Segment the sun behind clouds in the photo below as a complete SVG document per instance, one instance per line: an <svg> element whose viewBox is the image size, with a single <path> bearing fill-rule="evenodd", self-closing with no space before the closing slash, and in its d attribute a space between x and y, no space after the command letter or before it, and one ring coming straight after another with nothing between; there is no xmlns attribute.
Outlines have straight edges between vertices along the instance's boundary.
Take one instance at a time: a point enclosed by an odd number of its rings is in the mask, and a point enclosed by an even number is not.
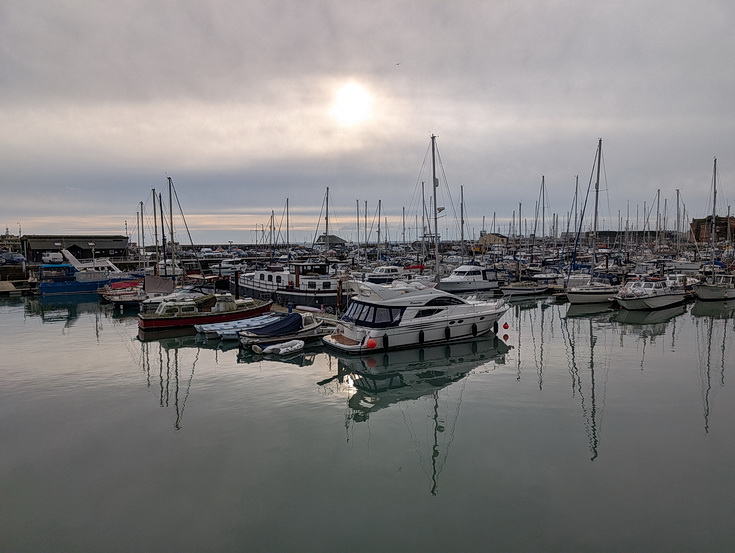
<svg viewBox="0 0 735 553"><path fill-rule="evenodd" d="M336 119L338 123L344 126L355 126L365 121L371 117L373 98L365 87L355 82L350 82L342 86L337 90L333 104L330 113Z"/></svg>

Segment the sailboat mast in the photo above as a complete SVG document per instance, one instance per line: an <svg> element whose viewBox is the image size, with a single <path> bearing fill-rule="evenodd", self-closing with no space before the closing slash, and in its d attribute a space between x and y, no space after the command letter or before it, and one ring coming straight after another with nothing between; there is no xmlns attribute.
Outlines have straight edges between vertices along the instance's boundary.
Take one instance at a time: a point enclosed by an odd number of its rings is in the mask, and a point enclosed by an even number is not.
<svg viewBox="0 0 735 553"><path fill-rule="evenodd" d="M710 268L712 272L712 279L714 283L714 261L715 257L716 231L716 209L717 187L717 159L715 156L713 167L713 198L712 219L712 223L710 236L711 246L710 244L711 252L711 263Z"/></svg>
<svg viewBox="0 0 735 553"><path fill-rule="evenodd" d="M598 225L599 188L601 167L602 147L602 140L600 137L598 144L596 177L595 190L595 202L593 232L593 239L592 254L593 264L596 264L596 249Z"/></svg>
<svg viewBox="0 0 735 553"><path fill-rule="evenodd" d="M435 146L435 142L436 136L432 134L431 137L432 161L432 179L434 194L434 230L435 252L435 266L437 277L438 277L440 270L440 265L438 225L438 212L437 193L439 184L436 175Z"/></svg>
<svg viewBox="0 0 735 553"><path fill-rule="evenodd" d="M167 256L166 247L165 226L163 212L162 195L159 191L158 200L160 212L161 225L162 250L164 265L164 276L168 276L168 272L166 262Z"/></svg>
<svg viewBox="0 0 735 553"><path fill-rule="evenodd" d="M175 270L175 245L174 234L173 211L173 182L171 177L167 177L168 181L169 193L169 216L170 220L169 222L170 236L171 258L172 263L171 263L174 276L176 275Z"/></svg>
<svg viewBox="0 0 735 553"><path fill-rule="evenodd" d="M377 260L380 260L380 256L381 234L381 212L382 200L378 199L378 204L377 229L377 237L376 250Z"/></svg>
<svg viewBox="0 0 735 553"><path fill-rule="evenodd" d="M329 187L326 188L325 205L325 248L325 258L329 249Z"/></svg>
<svg viewBox="0 0 735 553"><path fill-rule="evenodd" d="M290 244L289 223L290 223L289 218L289 198L286 198L286 242L287 256L290 261Z"/></svg>
<svg viewBox="0 0 735 553"><path fill-rule="evenodd" d="M405 214L405 206L403 206L402 209L402 240L405 246L406 240L406 235Z"/></svg>
<svg viewBox="0 0 735 553"><path fill-rule="evenodd" d="M141 200L140 204L139 233L141 243L140 246L140 250L144 256L145 254L145 232L143 214L144 203Z"/></svg>
<svg viewBox="0 0 735 553"><path fill-rule="evenodd" d="M460 238L460 249L463 260L464 258L464 212L463 189L463 184L460 187L460 223L461 227Z"/></svg>
<svg viewBox="0 0 735 553"><path fill-rule="evenodd" d="M271 216L270 220L269 231L271 250L271 260L275 258L275 229L274 214L274 210L272 210Z"/></svg>
<svg viewBox="0 0 735 553"><path fill-rule="evenodd" d="M154 275L159 276L158 264L157 263L160 257L160 253L158 237L157 220L156 195L155 188L152 188L152 198L154 222L155 251L156 257L156 263L154 266Z"/></svg>

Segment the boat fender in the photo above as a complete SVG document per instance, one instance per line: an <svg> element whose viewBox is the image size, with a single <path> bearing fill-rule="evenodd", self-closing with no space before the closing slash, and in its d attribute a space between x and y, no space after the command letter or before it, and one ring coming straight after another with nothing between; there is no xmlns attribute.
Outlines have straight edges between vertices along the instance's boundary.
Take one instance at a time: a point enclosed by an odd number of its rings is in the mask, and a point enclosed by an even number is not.
<svg viewBox="0 0 735 553"><path fill-rule="evenodd" d="M476 323L473 323L472 326L472 336L475 337L477 336L478 330Z"/></svg>
<svg viewBox="0 0 735 553"><path fill-rule="evenodd" d="M377 345L377 343L374 338L371 337L367 339L366 344L365 344L368 349L374 349Z"/></svg>
<svg viewBox="0 0 735 553"><path fill-rule="evenodd" d="M445 336L446 340L449 340L451 337L451 330L449 326L448 325L445 329Z"/></svg>
<svg viewBox="0 0 735 553"><path fill-rule="evenodd" d="M423 330L420 330L418 336L419 344L423 345L425 340L425 335Z"/></svg>
<svg viewBox="0 0 735 553"><path fill-rule="evenodd" d="M384 334L383 337L383 347L384 349L388 349L389 345L389 339L387 334Z"/></svg>

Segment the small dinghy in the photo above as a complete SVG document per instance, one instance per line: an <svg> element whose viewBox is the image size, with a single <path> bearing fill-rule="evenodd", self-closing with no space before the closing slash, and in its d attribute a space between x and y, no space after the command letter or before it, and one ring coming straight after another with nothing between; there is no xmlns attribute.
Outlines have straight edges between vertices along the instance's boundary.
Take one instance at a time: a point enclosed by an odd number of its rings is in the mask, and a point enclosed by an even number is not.
<svg viewBox="0 0 735 553"><path fill-rule="evenodd" d="M252 346L252 349L255 353L265 355L269 354L278 355L285 355L297 352L303 349L305 345L304 341L300 340L291 340L289 341L270 345L266 347L262 347L256 344Z"/></svg>

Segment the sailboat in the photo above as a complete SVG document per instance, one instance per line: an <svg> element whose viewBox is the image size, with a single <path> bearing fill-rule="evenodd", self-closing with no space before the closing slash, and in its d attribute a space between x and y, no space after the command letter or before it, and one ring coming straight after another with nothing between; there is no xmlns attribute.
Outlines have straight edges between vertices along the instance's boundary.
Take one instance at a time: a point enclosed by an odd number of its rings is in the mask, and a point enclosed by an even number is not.
<svg viewBox="0 0 735 553"><path fill-rule="evenodd" d="M589 279L586 283L568 288L566 292L568 301L573 304L611 303L613 296L619 291L620 286L609 281L590 275ZM595 208L592 240L593 240L592 250L593 260L593 267L596 249L598 210L600 175L602 159L602 139L600 138L598 142L598 146L595 158L596 173L595 192Z"/></svg>
<svg viewBox="0 0 735 553"><path fill-rule="evenodd" d="M710 234L710 248L711 252L710 267L713 271L709 281L700 283L693 286L694 293L697 299L719 301L735 299L735 275L731 274L716 274L714 270L715 266L716 222L717 173L717 158L714 158L713 179L713 199L712 222Z"/></svg>

